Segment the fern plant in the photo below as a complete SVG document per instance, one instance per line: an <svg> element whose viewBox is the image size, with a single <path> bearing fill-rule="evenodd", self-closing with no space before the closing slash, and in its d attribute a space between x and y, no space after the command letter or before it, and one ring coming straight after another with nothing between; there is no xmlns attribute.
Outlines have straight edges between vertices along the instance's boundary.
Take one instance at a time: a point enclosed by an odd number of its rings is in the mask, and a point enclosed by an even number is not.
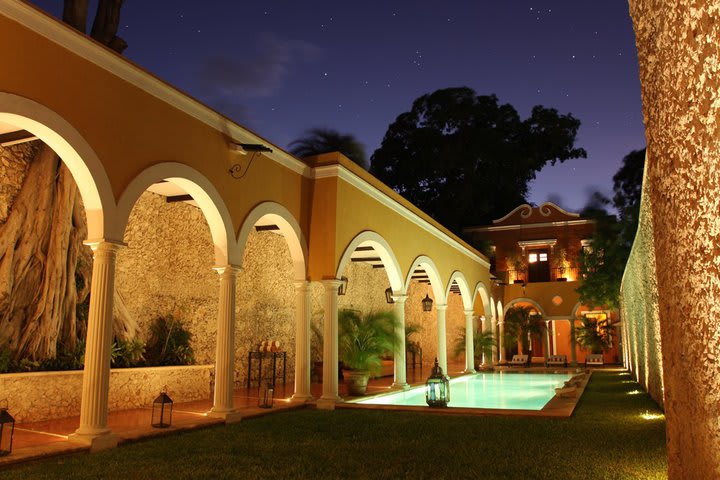
<svg viewBox="0 0 720 480"><path fill-rule="evenodd" d="M350 370L367 371L373 374L379 373L381 368L381 359L385 354L394 352L400 340L396 334L397 319L392 312L372 312L361 315L358 311L345 309L338 312L339 344L338 342L340 358L345 366Z"/></svg>

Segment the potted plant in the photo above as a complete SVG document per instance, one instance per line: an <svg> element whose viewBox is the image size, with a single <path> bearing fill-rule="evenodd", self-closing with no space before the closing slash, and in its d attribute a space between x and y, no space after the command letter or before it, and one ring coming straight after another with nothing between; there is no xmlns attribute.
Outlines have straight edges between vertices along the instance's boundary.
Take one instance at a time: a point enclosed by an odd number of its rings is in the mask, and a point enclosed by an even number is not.
<svg viewBox="0 0 720 480"><path fill-rule="evenodd" d="M354 310L343 309L338 312L338 323L339 337L338 341L339 355L347 372L346 377L349 394L354 396L365 395L368 380L371 374L379 373L381 368L381 357L389 352L393 352L398 342L395 331L397 321L393 312L373 312L362 314Z"/></svg>
<svg viewBox="0 0 720 480"><path fill-rule="evenodd" d="M517 345L518 341L522 346L523 353L528 354L531 350L531 338L536 337L540 338L544 329L544 322L542 317L533 307L527 306L512 306L505 313L505 345Z"/></svg>
<svg viewBox="0 0 720 480"><path fill-rule="evenodd" d="M554 268L558 274L554 277L556 281L567 281L567 278L565 274L568 267L567 252L565 248L555 248L553 251L552 257Z"/></svg>
<svg viewBox="0 0 720 480"><path fill-rule="evenodd" d="M492 355L492 350L496 343L491 332L484 331L479 326L473 335L474 361L474 366L477 370L482 365L482 356L488 356ZM453 354L456 359L465 352L466 346L466 335L465 328L459 327L457 330L457 335L453 344Z"/></svg>
<svg viewBox="0 0 720 480"><path fill-rule="evenodd" d="M525 279L526 265L522 255L516 251L506 257L506 267L509 271L511 268L514 273L514 278L513 283L525 283Z"/></svg>

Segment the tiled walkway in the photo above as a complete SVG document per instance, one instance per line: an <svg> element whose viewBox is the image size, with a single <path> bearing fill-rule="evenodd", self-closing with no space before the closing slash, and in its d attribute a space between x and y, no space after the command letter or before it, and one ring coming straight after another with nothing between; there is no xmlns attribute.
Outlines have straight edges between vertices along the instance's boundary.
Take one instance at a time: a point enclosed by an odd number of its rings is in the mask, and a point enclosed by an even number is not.
<svg viewBox="0 0 720 480"><path fill-rule="evenodd" d="M87 447L67 441L68 437L79 427L79 416L60 419L16 425L14 438L12 455L0 458L0 466L50 456L87 450ZM175 431L206 427L215 424L222 424L223 420L206 416L212 405L211 398L197 401L174 404L172 426L167 429L155 429L150 426L151 418L151 408L143 408L119 411L109 413L108 424L112 431L119 436L121 442L134 440L145 437L168 434ZM234 391L234 405L244 418L262 415L293 408L303 408L305 404L296 404L289 402L293 391L293 382L291 378L286 385L277 385L275 392L275 400L273 409L258 408L258 388L241 388ZM368 387L368 394L375 394L389 389L393 380L393 376L370 380ZM431 369L426 366L408 369L408 383L415 384L424 382ZM465 365L459 364L450 364L449 369L452 376L460 374ZM310 386L312 395L317 398L322 394L322 385L314 383ZM345 396L348 388L341 381L339 388L341 396Z"/></svg>

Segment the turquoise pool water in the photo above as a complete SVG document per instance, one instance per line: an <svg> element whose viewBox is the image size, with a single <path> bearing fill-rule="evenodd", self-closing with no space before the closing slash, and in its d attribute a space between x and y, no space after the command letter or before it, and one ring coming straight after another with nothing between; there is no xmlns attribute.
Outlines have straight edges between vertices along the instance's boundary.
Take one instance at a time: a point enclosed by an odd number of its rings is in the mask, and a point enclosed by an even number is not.
<svg viewBox="0 0 720 480"><path fill-rule="evenodd" d="M555 394L554 389L563 385L564 381L570 379L573 374L516 373L499 372L497 373L482 373L455 378L450 380L450 401L447 407L467 408L541 410ZM365 404L420 406L426 406L425 395L425 388L421 386L409 390L356 401L355 403Z"/></svg>

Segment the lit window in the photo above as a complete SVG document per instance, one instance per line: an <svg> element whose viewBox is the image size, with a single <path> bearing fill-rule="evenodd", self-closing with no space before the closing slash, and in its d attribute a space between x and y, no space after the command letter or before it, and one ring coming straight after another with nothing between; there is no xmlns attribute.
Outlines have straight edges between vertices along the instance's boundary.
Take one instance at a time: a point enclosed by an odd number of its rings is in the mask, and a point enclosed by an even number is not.
<svg viewBox="0 0 720 480"><path fill-rule="evenodd" d="M539 256L539 261L542 262L546 262L548 261L548 257L547 253L540 253Z"/></svg>
<svg viewBox="0 0 720 480"><path fill-rule="evenodd" d="M538 260L538 255L535 253L530 253L529 256L529 263L536 263Z"/></svg>

